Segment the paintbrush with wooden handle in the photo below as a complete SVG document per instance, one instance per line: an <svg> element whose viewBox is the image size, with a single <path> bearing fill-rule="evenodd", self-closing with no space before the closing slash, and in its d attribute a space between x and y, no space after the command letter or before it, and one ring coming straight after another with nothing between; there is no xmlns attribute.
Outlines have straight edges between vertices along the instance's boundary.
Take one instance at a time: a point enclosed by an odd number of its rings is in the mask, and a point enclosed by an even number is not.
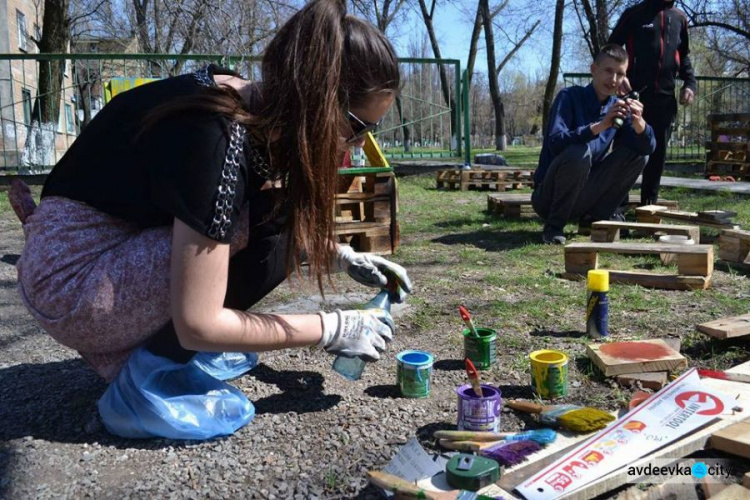
<svg viewBox="0 0 750 500"><path fill-rule="evenodd" d="M416 499L439 500L454 500L460 498L463 500L493 500L492 498L469 491L465 490L436 491L426 490L415 484L393 475L379 471L368 471L367 473L371 483L386 490L393 491L398 499Z"/></svg>
<svg viewBox="0 0 750 500"><path fill-rule="evenodd" d="M481 398L483 397L483 393L480 382L478 372L475 366L471 360L467 357L465 360L465 367L467 375L474 391L475 395Z"/></svg>
<svg viewBox="0 0 750 500"><path fill-rule="evenodd" d="M554 442L558 434L552 429L537 429L528 431L516 432L498 432L476 431L440 430L433 432L433 437L442 441L478 443L482 444L487 443L495 443L499 441L508 441L532 440L544 445Z"/></svg>
<svg viewBox="0 0 750 500"><path fill-rule="evenodd" d="M600 430L616 419L613 415L599 409L574 405L542 405L526 401L516 400L505 401L505 405L519 411L540 415L540 422L544 425L555 425L575 432L584 433Z"/></svg>

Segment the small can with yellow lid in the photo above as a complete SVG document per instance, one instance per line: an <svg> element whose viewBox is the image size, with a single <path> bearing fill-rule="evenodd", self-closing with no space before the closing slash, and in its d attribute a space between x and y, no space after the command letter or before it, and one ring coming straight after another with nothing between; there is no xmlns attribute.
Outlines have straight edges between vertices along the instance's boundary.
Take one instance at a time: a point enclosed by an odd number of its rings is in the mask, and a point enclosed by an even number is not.
<svg viewBox="0 0 750 500"><path fill-rule="evenodd" d="M587 333L591 338L598 339L608 336L608 309L609 273L605 270L589 270L587 277L587 288L588 292L586 312L586 329Z"/></svg>

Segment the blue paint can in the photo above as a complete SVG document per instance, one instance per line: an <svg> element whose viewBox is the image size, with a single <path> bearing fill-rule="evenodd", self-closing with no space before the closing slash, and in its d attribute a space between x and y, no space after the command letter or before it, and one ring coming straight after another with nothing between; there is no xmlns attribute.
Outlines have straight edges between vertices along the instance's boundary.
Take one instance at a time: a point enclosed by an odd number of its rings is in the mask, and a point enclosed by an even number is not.
<svg viewBox="0 0 750 500"><path fill-rule="evenodd" d="M412 350L408 350L397 353L397 384L403 396L413 398L424 398L429 397L434 357L428 352Z"/></svg>

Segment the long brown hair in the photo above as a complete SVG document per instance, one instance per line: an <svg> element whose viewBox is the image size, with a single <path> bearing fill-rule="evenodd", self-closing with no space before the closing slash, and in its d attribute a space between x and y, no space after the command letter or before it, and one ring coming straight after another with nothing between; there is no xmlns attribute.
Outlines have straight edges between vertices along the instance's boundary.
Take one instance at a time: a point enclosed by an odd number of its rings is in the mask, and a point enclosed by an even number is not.
<svg viewBox="0 0 750 500"><path fill-rule="evenodd" d="M337 186L337 172L343 157L340 130L348 109L363 105L376 95L394 95L399 91L400 81L397 57L389 41L373 26L347 14L345 0L313 0L284 24L265 50L262 62L262 80L257 101L250 106L230 87L209 88L199 96L182 101L183 108L222 114L247 126L255 135L265 137L273 170L282 181L288 208L287 227L290 238L286 256L287 272L300 272L302 255L306 256L311 276L315 277L321 290L323 279L330 271L330 244L334 235L334 198Z"/></svg>

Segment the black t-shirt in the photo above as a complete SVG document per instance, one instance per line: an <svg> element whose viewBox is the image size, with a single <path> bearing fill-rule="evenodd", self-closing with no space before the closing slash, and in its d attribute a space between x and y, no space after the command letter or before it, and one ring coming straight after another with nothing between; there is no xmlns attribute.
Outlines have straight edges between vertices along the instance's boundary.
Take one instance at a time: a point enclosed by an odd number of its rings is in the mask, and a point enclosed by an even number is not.
<svg viewBox="0 0 750 500"><path fill-rule="evenodd" d="M222 176L232 126L228 119L217 114L193 112L160 120L139 137L144 117L157 106L174 99L199 93L205 84L212 84L214 73L228 73L220 68L210 66L204 69L202 82L192 73L142 85L116 96L97 114L53 169L44 186L42 197L59 196L83 202L101 211L134 223L143 228L171 225L175 217L202 234L222 243L229 241L241 207L250 191L257 190L265 179L247 168L246 153L250 145L246 135L238 158L239 164L233 186L227 185L226 175ZM217 215L217 196L221 186L225 190L230 186L235 191L227 231L223 234L210 230Z"/></svg>

